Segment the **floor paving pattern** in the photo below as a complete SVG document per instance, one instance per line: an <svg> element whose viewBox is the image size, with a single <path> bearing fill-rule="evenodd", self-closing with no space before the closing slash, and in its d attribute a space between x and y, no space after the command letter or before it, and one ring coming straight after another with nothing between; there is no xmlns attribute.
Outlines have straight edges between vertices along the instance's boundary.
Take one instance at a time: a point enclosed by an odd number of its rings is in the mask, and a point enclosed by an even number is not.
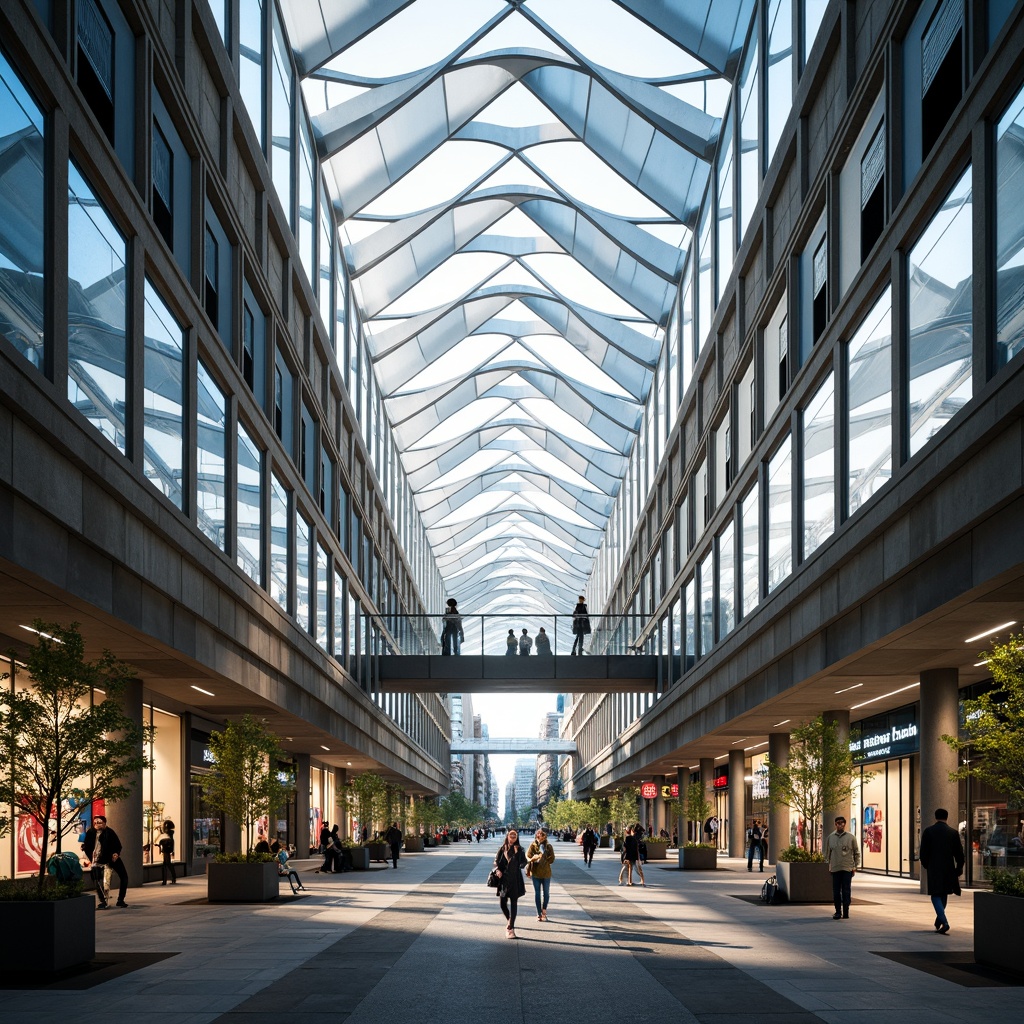
<svg viewBox="0 0 1024 1024"><path fill-rule="evenodd" d="M751 1024L755 1022L908 1024L1011 1019L1019 1014L1020 985L1000 986L955 965L936 970L943 960L970 960L973 896L968 892L948 908L952 931L947 937L934 933L930 905L914 882L859 873L854 880L855 903L848 921L833 921L831 906L767 906L734 897L755 895L765 876L747 873L745 863L721 858L718 872L679 872L673 862L647 864L647 887L617 885L619 857L603 849L587 870L575 845L557 843L548 922L537 921L531 884L520 908L516 941L507 940L496 897L484 884L497 842L436 848L400 859L398 869L316 876L312 861L301 867L307 897L264 905L204 905L205 877L183 878L176 887L147 886L129 891L129 910L103 912L97 919L98 951L138 961L139 967L83 988L9 989L0 994L2 1024L130 1024L369 1024L464 1012L475 1024L589 1020L601 1014L654 1016L682 1024Z"/></svg>

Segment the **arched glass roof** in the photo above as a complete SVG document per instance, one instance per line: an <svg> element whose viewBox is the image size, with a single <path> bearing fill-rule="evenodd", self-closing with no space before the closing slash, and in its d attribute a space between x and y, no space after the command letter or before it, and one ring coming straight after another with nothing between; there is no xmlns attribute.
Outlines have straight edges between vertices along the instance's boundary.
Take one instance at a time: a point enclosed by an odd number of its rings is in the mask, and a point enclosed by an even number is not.
<svg viewBox="0 0 1024 1024"><path fill-rule="evenodd" d="M583 588L637 438L707 181L754 0L296 0L285 13L333 203L341 219L345 259L389 421L445 585L466 613L518 611L565 614Z"/></svg>

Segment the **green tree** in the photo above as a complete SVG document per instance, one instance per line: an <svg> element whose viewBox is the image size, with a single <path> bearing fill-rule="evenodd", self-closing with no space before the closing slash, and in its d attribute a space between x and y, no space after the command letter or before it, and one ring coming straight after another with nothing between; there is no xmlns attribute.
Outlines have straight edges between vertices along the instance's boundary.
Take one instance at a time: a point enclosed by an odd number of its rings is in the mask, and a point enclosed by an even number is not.
<svg viewBox="0 0 1024 1024"><path fill-rule="evenodd" d="M246 858L251 855L255 827L260 818L274 814L285 802L292 785L279 777L278 763L284 756L277 737L256 717L246 714L238 722L229 722L223 730L211 732L209 746L213 761L212 773L196 778L210 804L241 827Z"/></svg>
<svg viewBox="0 0 1024 1024"><path fill-rule="evenodd" d="M345 794L346 802L352 817L356 819L360 828L366 828L368 840L372 838L371 832L382 811L381 800L386 789L387 784L380 776L372 772L364 772L349 780Z"/></svg>
<svg viewBox="0 0 1024 1024"><path fill-rule="evenodd" d="M963 737L944 735L942 739L961 754L961 765L950 777L954 780L975 779L1006 795L1012 808L1024 808L1024 631L1009 637L1005 643L995 645L984 655L995 686L978 697L963 700Z"/></svg>
<svg viewBox="0 0 1024 1024"><path fill-rule="evenodd" d="M838 723L819 715L792 731L788 764L783 766L767 761L769 788L769 802L774 806L787 805L803 817L808 826L804 831L804 848L811 852L819 851L822 832L822 815L828 809L836 807L851 794L854 766L848 743L839 734Z"/></svg>
<svg viewBox="0 0 1024 1024"><path fill-rule="evenodd" d="M483 821L486 815L486 810L478 804L468 799L462 792L454 790L442 799L439 806L441 821L448 826L463 827L469 827Z"/></svg>
<svg viewBox="0 0 1024 1024"><path fill-rule="evenodd" d="M43 888L51 831L55 836L56 853L61 851L62 837L81 830L81 813L96 801L118 802L128 797L135 779L150 764L143 751L147 732L125 714L119 699L134 670L106 649L93 662L85 659L85 643L77 623L66 626L36 620L33 624L37 638L24 659L28 686L3 691L0 703L0 802L33 819L43 836L37 887ZM12 665L22 655L11 652Z"/></svg>
<svg viewBox="0 0 1024 1024"><path fill-rule="evenodd" d="M614 792L609 800L609 813L617 834L623 835L626 828L637 821L638 811L637 803L640 791L638 787L628 787Z"/></svg>
<svg viewBox="0 0 1024 1024"><path fill-rule="evenodd" d="M701 828L703 823L712 813L712 804L707 798L704 783L696 779L685 788L685 820L696 823L694 834L699 842L702 835ZM685 841L681 836L680 841Z"/></svg>

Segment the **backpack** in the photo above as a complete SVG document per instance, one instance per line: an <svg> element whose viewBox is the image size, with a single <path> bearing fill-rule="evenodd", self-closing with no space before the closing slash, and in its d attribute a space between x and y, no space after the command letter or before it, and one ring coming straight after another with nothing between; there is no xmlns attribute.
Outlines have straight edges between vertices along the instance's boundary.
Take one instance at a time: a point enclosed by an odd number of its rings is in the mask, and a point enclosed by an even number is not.
<svg viewBox="0 0 1024 1024"><path fill-rule="evenodd" d="M762 887L760 895L761 901L768 905L778 902L778 888L777 877L773 873L765 882Z"/></svg>
<svg viewBox="0 0 1024 1024"><path fill-rule="evenodd" d="M64 852L50 856L47 862L47 872L54 877L57 882L63 884L68 884L83 880L83 871L80 859L75 852Z"/></svg>

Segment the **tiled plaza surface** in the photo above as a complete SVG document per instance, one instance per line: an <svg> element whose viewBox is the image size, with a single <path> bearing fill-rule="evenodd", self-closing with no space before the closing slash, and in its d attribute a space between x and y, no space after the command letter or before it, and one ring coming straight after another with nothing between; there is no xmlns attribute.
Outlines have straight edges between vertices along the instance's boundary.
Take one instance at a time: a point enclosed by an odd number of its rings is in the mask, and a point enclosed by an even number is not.
<svg viewBox="0 0 1024 1024"><path fill-rule="evenodd" d="M104 982L84 974L71 983L88 987L0 991L3 1024L73 1020L78 1024L209 1024L249 1024L410 1022L452 1012L474 1022L576 1021L628 1014L682 1022L824 1021L905 1024L1011 1019L1018 1014L1022 989L953 970L940 977L879 954L971 952L972 894L950 900L951 933L944 937L933 932L931 907L915 883L858 873L850 920L833 921L831 906L765 906L740 897L755 897L766 875L748 874L744 862L722 859L717 873L679 872L671 860L647 865L647 887L617 885L618 856L604 849L585 870L577 846L557 843L548 922L537 922L531 884L520 908L516 942L507 941L496 898L483 883L497 844L493 841L439 848L401 858L398 870L378 864L368 873L314 875L311 861L300 866L308 894L268 905L206 905L204 876L129 891L129 910L101 912L97 921L98 954L174 954Z"/></svg>

